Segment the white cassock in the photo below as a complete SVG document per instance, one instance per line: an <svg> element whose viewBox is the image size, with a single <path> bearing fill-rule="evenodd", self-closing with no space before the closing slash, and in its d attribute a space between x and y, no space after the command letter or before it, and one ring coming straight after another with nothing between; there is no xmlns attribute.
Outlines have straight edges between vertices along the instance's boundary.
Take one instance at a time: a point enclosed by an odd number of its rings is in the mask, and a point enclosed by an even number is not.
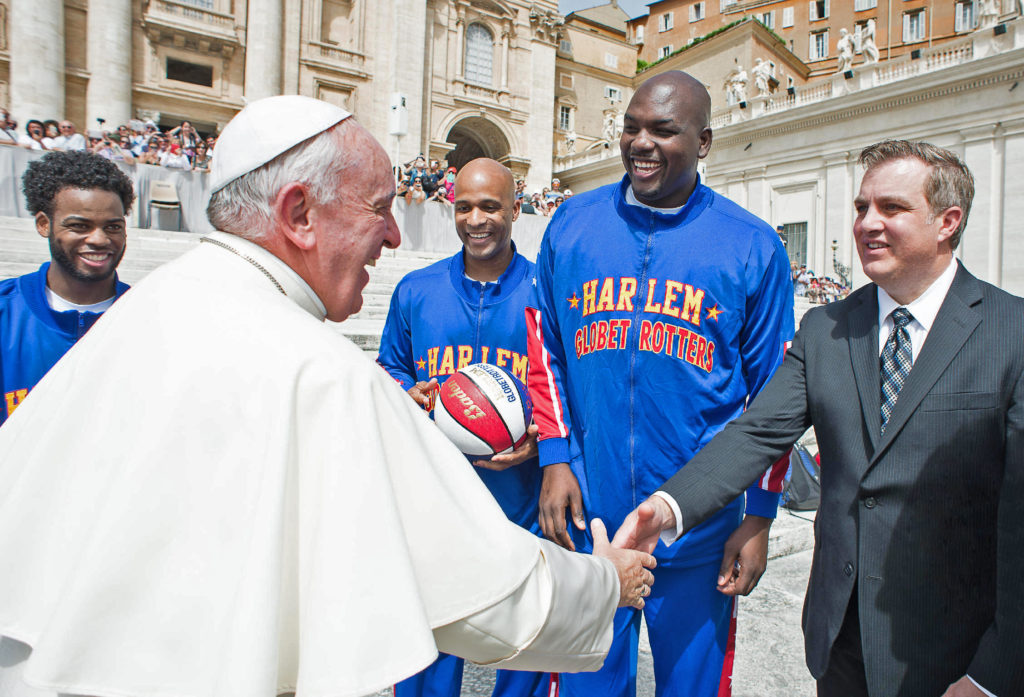
<svg viewBox="0 0 1024 697"><path fill-rule="evenodd" d="M347 339L324 325L322 303L292 270L260 247L223 233L156 271L122 298L38 385L0 431L0 636L0 694L68 693L112 697L264 697L295 690L300 697L338 697L370 694L429 665L439 649L481 662L528 670L595 671L607 652L618 591L617 575L606 560L566 552L509 522L466 461L397 384Z"/></svg>

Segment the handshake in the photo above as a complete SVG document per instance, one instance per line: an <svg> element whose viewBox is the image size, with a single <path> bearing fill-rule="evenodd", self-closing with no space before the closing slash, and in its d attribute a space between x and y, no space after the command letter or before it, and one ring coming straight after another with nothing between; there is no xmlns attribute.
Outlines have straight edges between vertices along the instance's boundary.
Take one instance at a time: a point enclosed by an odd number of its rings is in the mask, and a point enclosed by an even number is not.
<svg viewBox="0 0 1024 697"><path fill-rule="evenodd" d="M650 593L654 578L651 570L657 566L652 554L662 530L674 530L676 526L675 515L668 503L656 496L652 496L629 514L615 535L613 540L609 542L605 526L600 519L594 519L591 524L593 542L593 555L612 561L618 574L620 590L619 607L631 606L639 609L644 607L646 598Z"/></svg>

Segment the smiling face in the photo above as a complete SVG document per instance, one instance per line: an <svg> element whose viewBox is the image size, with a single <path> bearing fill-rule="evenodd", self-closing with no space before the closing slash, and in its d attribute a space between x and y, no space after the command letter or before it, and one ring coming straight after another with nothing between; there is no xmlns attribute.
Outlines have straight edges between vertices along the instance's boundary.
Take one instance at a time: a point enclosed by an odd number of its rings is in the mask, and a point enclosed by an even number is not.
<svg viewBox="0 0 1024 697"><path fill-rule="evenodd" d="M481 281L492 281L497 279L509 264L513 255L511 243L512 223L518 216L521 207L514 194L514 182L510 171L495 160L480 158L469 163L460 172L456 180L454 205L456 231L463 244L463 256L468 276Z"/></svg>
<svg viewBox="0 0 1024 697"><path fill-rule="evenodd" d="M914 157L884 162L867 170L854 203L857 214L853 230L858 252L866 275L902 305L919 297L949 265L952 255L950 239L962 219L962 210L955 206L933 214L925 195L925 187L932 167Z"/></svg>
<svg viewBox="0 0 1024 697"><path fill-rule="evenodd" d="M365 266L372 266L379 257L383 247L394 248L400 244L400 234L392 212L392 202L395 196L395 186L388 157L379 144L361 127L357 127L347 135L342 147L351 149L353 161L360 162L360 176L345 176L338 199L326 204L314 204L309 215L316 234L316 243L312 257L307 263L309 274L304 276L327 310L327 319L338 322L359 311L362 305L362 291L370 279Z"/></svg>
<svg viewBox="0 0 1024 697"><path fill-rule="evenodd" d="M114 295L114 273L124 253L126 241L126 224L124 208L118 194L100 189L64 188L53 197L53 218L42 212L36 215L37 232L48 239L52 261L47 276L47 283L52 290L64 299L82 304L99 302Z"/></svg>
<svg viewBox="0 0 1024 697"><path fill-rule="evenodd" d="M706 91L700 83L684 73L672 72L660 75L645 82L633 96L625 114L620 145L621 157L637 199L654 207L669 208L683 205L695 187L697 176L697 162L709 153L713 135L708 125L710 102Z"/></svg>

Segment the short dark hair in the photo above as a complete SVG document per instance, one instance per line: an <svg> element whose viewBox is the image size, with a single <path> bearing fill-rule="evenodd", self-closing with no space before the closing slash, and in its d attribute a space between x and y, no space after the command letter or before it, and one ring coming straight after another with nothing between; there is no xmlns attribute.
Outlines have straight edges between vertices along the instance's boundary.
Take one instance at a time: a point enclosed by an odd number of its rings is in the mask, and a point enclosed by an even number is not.
<svg viewBox="0 0 1024 697"><path fill-rule="evenodd" d="M113 162L98 155L84 151L51 151L39 159L29 163L22 179L22 188L29 212L34 215L40 212L52 217L55 197L64 188L88 189L98 189L114 193L120 198L126 215L129 211L135 198L132 182Z"/></svg>
<svg viewBox="0 0 1024 697"><path fill-rule="evenodd" d="M952 250L957 248L967 223L975 192L974 178L967 166L954 152L928 143L903 140L886 140L866 147L860 154L858 162L868 170L890 161L914 158L932 167L925 185L924 194L933 218L954 206L961 208L963 215L959 226L949 239Z"/></svg>

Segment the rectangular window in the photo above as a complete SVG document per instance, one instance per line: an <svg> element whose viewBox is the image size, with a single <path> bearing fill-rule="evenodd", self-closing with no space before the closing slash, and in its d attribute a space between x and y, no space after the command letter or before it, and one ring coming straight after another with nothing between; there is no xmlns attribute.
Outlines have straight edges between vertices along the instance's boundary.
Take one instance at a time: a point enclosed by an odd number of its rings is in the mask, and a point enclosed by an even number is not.
<svg viewBox="0 0 1024 697"><path fill-rule="evenodd" d="M975 19L975 4L973 0L960 0L956 3L955 26L955 32L964 32L971 31L976 28Z"/></svg>
<svg viewBox="0 0 1024 697"><path fill-rule="evenodd" d="M794 7L787 7L783 8L782 17L782 28L788 28L794 25Z"/></svg>
<svg viewBox="0 0 1024 697"><path fill-rule="evenodd" d="M572 89L574 85L574 79L573 75L569 74L562 73L560 76L560 87L567 89Z"/></svg>
<svg viewBox="0 0 1024 697"><path fill-rule="evenodd" d="M614 54L606 52L604 55L604 63L606 67L613 68L618 68L618 56Z"/></svg>
<svg viewBox="0 0 1024 697"><path fill-rule="evenodd" d="M659 19L659 32L664 32L673 29L673 12L669 12L661 15Z"/></svg>
<svg viewBox="0 0 1024 697"><path fill-rule="evenodd" d="M667 58L671 55L672 51L672 45L667 45L661 47L659 51L659 59Z"/></svg>
<svg viewBox="0 0 1024 697"><path fill-rule="evenodd" d="M187 62L168 57L166 63L166 79L194 84L209 87L213 87L213 67L209 66Z"/></svg>
<svg viewBox="0 0 1024 697"><path fill-rule="evenodd" d="M871 9L875 9L877 6L877 0L855 0L854 5L854 11L862 11Z"/></svg>
<svg viewBox="0 0 1024 697"><path fill-rule="evenodd" d="M617 102L621 101L621 92L619 88L610 86L606 86L604 90L604 94L605 98L613 102Z"/></svg>
<svg viewBox="0 0 1024 697"><path fill-rule="evenodd" d="M799 265L805 264L807 259L807 230L808 226L807 222L792 223L784 224L781 237L786 248L789 259Z"/></svg>
<svg viewBox="0 0 1024 697"><path fill-rule="evenodd" d="M572 54L572 44L570 40L562 39L559 43L559 50L565 53Z"/></svg>
<svg viewBox="0 0 1024 697"><path fill-rule="evenodd" d="M572 107L561 105L559 109L559 128L564 131L569 131L571 128L571 121Z"/></svg>
<svg viewBox="0 0 1024 697"><path fill-rule="evenodd" d="M903 43L909 43L923 41L926 35L925 12L922 8L921 10L905 13L903 17Z"/></svg>
<svg viewBox="0 0 1024 697"><path fill-rule="evenodd" d="M644 33L645 29L644 25L637 25L635 28L635 42L640 44L644 43Z"/></svg>
<svg viewBox="0 0 1024 697"><path fill-rule="evenodd" d="M812 33L809 38L809 60L813 61L820 60L827 58L829 54L829 47L828 30Z"/></svg>
<svg viewBox="0 0 1024 697"><path fill-rule="evenodd" d="M809 20L814 21L825 19L829 16L829 0L810 0L809 5Z"/></svg>
<svg viewBox="0 0 1024 697"><path fill-rule="evenodd" d="M689 7L689 22L696 22L705 18L706 14L705 2L703 0L695 3Z"/></svg>
<svg viewBox="0 0 1024 697"><path fill-rule="evenodd" d="M775 29L775 10L766 12L758 13L757 18L763 25L770 29Z"/></svg>

